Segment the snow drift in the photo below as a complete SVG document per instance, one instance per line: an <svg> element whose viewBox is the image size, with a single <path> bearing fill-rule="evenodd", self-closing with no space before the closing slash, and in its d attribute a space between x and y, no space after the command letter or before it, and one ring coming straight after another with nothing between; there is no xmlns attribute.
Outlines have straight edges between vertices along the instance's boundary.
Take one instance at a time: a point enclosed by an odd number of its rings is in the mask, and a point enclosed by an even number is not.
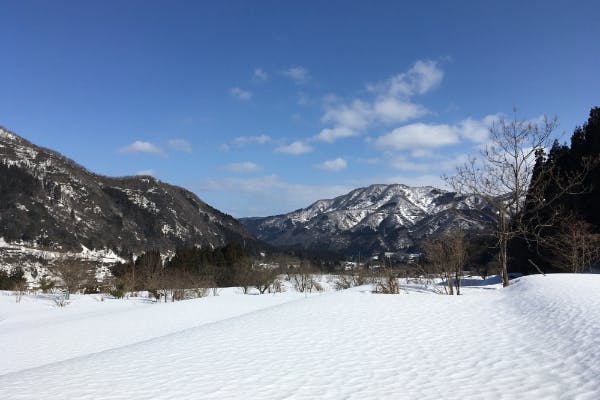
<svg viewBox="0 0 600 400"><path fill-rule="evenodd" d="M14 311L21 306L5 295L0 302L0 344L4 353L0 363L0 397L13 399L50 398L107 399L221 399L230 398L287 399L476 398L600 398L600 314L600 275L552 275L523 277L504 290L494 286L466 287L464 296L452 297L411 291L402 295L374 295L365 287L307 297L288 292L280 295L244 296L233 291L217 297L165 305L129 305L125 312L130 325L124 327L114 304L97 303L91 316L62 309L43 310L53 316L37 323L38 312L22 318ZM36 340L43 342L47 331L58 346L72 352L73 359L34 361L46 351L53 352L49 342L36 347ZM135 331L149 329L149 319L152 326L173 325L173 330L158 328L144 338ZM112 329L87 329L83 320L89 318ZM91 344L106 342L112 334L118 338L103 351ZM24 334L25 344L18 340Z"/></svg>

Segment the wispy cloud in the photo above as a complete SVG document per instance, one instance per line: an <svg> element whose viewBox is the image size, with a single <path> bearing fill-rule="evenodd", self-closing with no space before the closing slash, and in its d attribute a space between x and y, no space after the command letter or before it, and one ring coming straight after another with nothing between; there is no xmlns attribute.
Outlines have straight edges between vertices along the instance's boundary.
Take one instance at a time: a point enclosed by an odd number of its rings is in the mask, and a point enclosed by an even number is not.
<svg viewBox="0 0 600 400"><path fill-rule="evenodd" d="M250 91L244 90L238 87L234 87L229 90L230 95L237 99L241 101L247 101L251 99L253 95Z"/></svg>
<svg viewBox="0 0 600 400"><path fill-rule="evenodd" d="M165 151L161 148L157 146L150 142L137 140L130 144L122 147L118 149L118 152L122 154L130 154L143 153L164 156L166 155Z"/></svg>
<svg viewBox="0 0 600 400"><path fill-rule="evenodd" d="M419 60L406 72L398 74L382 82L367 85L368 90L384 96L396 97L400 96L407 97L424 94L439 86L444 76L444 72L439 67L437 62L430 60Z"/></svg>
<svg viewBox="0 0 600 400"><path fill-rule="evenodd" d="M360 157L357 160L358 163L370 165L375 165L380 163L381 161L381 159L377 157L366 158Z"/></svg>
<svg viewBox="0 0 600 400"><path fill-rule="evenodd" d="M168 142L169 147L174 150L187 153L191 153L192 151L192 147L190 143L187 140L183 139L170 139Z"/></svg>
<svg viewBox="0 0 600 400"><path fill-rule="evenodd" d="M311 146L301 141L295 141L287 145L283 145L276 148L275 152L288 154L295 155L299 155L311 152L313 149Z"/></svg>
<svg viewBox="0 0 600 400"><path fill-rule="evenodd" d="M344 126L339 126L332 128L326 128L321 131L318 135L313 138L316 140L331 143L339 139L351 137L359 135L359 131L354 129L349 128Z"/></svg>
<svg viewBox="0 0 600 400"><path fill-rule="evenodd" d="M266 82L269 78L269 74L261 68L255 68L253 74L253 81L258 82Z"/></svg>
<svg viewBox="0 0 600 400"><path fill-rule="evenodd" d="M272 141L272 139L269 135L261 134L262 135L246 136L240 136L236 137L228 143L221 144L220 149L224 151L229 151L232 146L238 148L253 144L262 145L266 144Z"/></svg>
<svg viewBox="0 0 600 400"><path fill-rule="evenodd" d="M233 163L225 165L221 168L222 170L234 173L255 173L260 171L263 169L255 163L251 162L241 162L239 163Z"/></svg>
<svg viewBox="0 0 600 400"><path fill-rule="evenodd" d="M297 84L303 84L308 82L311 78L310 72L305 68L301 66L292 66L281 73L291 79Z"/></svg>
<svg viewBox="0 0 600 400"><path fill-rule="evenodd" d="M345 159L341 158L337 158L332 160L328 160L322 163L315 165L316 168L327 171L332 172L337 172L347 168L347 162Z"/></svg>
<svg viewBox="0 0 600 400"><path fill-rule="evenodd" d="M251 136L239 136L233 139L231 142L232 145L239 147L252 144L265 144L271 142L271 137L262 133L261 135Z"/></svg>

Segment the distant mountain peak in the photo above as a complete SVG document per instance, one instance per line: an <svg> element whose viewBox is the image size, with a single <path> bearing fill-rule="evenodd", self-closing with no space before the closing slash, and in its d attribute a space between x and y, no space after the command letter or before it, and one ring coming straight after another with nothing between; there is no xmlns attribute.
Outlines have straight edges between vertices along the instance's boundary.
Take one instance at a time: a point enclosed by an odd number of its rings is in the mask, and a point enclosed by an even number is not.
<svg viewBox="0 0 600 400"><path fill-rule="evenodd" d="M419 247L423 239L459 227L463 229L483 229L485 224L480 223L486 218L472 205L472 199L430 186L412 187L402 184L374 184L369 186L355 189L346 194L330 199L319 200L307 207L282 215L260 218L241 219L249 230L259 238L277 246L341 252L347 254L377 254L381 252L405 252Z"/></svg>

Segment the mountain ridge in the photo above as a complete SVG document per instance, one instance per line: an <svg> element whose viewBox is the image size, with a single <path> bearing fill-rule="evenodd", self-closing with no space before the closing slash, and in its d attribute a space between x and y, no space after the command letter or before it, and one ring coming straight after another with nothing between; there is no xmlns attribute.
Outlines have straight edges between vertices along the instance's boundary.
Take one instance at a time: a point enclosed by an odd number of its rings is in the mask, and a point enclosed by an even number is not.
<svg viewBox="0 0 600 400"><path fill-rule="evenodd" d="M402 184L373 184L366 187L358 188L335 198L318 200L306 207L284 214L266 217L253 217L239 219L256 237L272 245L282 247L295 247L311 250L329 250L351 255L387 252L404 253L419 248L423 240L458 227L466 231L486 229L492 222L481 210L484 206L480 200L473 196L466 196L429 186L413 187Z"/></svg>
<svg viewBox="0 0 600 400"><path fill-rule="evenodd" d="M76 250L82 246L91 249L111 249L120 254L143 251L149 248L171 250L181 245L218 246L234 241L257 245L258 241L233 217L218 210L204 202L189 190L163 182L151 176L133 176L111 177L95 173L56 151L38 146L0 126L0 193L0 236L10 242L24 242L61 249Z"/></svg>

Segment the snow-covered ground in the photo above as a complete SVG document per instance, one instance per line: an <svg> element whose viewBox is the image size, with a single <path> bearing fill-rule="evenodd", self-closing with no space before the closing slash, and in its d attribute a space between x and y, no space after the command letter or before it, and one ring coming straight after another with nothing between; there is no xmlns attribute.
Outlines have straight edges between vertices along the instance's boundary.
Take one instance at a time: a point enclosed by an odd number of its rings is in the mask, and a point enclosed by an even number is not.
<svg viewBox="0 0 600 400"><path fill-rule="evenodd" d="M238 289L224 289L219 296L157 305L140 299L98 301L96 296L78 296L65 308L55 307L50 299L26 297L19 303L5 291L0 296L0 399L66 398L71 399L366 399L537 398L600 399L600 275L561 275L521 277L505 290L496 285L465 287L464 296L445 296L412 289L399 295L372 294L368 287L306 295L290 291L273 295L242 295Z"/></svg>

